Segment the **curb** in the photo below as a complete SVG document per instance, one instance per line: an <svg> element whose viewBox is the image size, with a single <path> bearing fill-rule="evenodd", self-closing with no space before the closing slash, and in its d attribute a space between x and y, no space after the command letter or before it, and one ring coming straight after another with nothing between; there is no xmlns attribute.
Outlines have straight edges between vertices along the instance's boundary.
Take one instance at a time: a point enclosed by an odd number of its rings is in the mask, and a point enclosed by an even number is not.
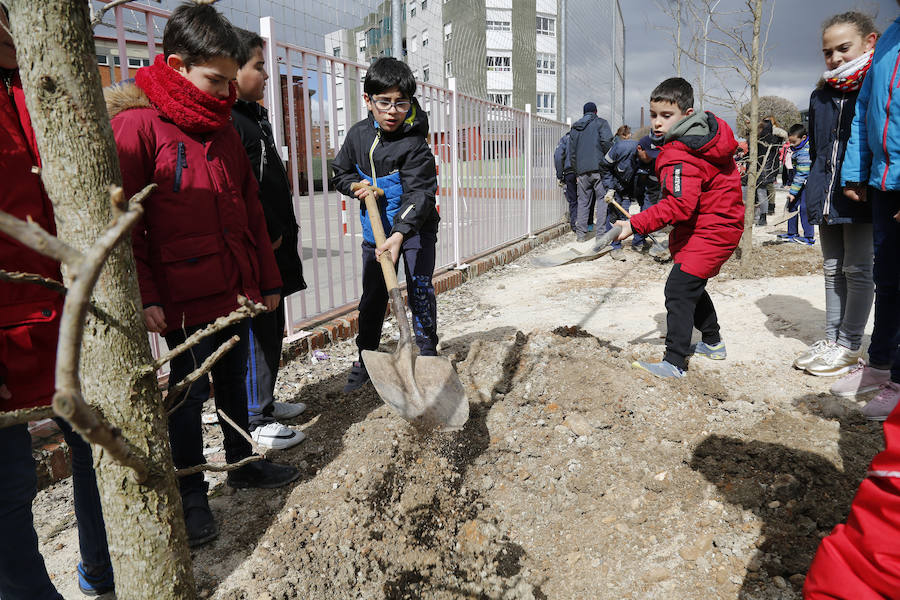
<svg viewBox="0 0 900 600"><path fill-rule="evenodd" d="M443 271L432 279L435 291L438 295L459 287L466 282L486 273L495 267L510 263L542 244L566 233L569 229L568 224L561 224L547 229L532 237L515 242L475 258L462 269ZM36 462L38 489L42 489L71 475L70 453L61 433L55 422L50 419L29 424L29 431L32 436L32 453ZM311 321L299 324L298 328L310 330L310 334L284 346L282 353L282 362L304 356L331 343L352 338L358 331L358 310L353 309L346 311L336 310L325 320Z"/></svg>

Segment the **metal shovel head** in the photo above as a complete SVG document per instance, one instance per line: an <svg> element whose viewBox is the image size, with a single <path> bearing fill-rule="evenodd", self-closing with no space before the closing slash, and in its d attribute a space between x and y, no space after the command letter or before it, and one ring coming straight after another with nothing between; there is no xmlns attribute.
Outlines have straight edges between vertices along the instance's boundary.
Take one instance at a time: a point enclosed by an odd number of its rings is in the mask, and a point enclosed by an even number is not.
<svg viewBox="0 0 900 600"><path fill-rule="evenodd" d="M383 401L404 419L423 430L435 429L445 432L460 430L469 418L469 406L463 385L448 358L444 357L423 356L415 357L409 345L402 344L394 354L364 350L362 356L368 374L377 392Z"/></svg>
<svg viewBox="0 0 900 600"><path fill-rule="evenodd" d="M552 253L532 258L532 264L539 268L553 267L571 263L592 260L606 253L605 248L618 234L621 228L613 228L602 237L581 242L571 242ZM601 239L609 238L604 244Z"/></svg>

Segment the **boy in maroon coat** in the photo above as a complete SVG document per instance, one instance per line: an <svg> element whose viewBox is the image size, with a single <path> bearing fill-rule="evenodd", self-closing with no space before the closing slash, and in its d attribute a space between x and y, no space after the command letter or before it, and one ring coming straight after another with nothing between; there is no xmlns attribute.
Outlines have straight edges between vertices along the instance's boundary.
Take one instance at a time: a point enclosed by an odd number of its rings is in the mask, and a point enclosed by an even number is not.
<svg viewBox="0 0 900 600"><path fill-rule="evenodd" d="M662 377L683 377L686 370L693 327L702 333L702 341L696 345L693 354L717 360L725 359L726 355L714 306L705 288L708 279L716 275L737 247L743 232L744 208L739 173L733 157L737 143L729 126L710 112L695 113L693 107L693 89L683 78L669 78L653 89L650 100L652 135L663 147L656 161L656 170L662 190L662 198L658 204L636 215L629 221L615 222L623 229L617 239L625 239L634 232L646 235L667 225L673 225L669 246L674 265L665 286L667 317L666 352L662 361L657 363L637 361L631 365Z"/></svg>
<svg viewBox="0 0 900 600"><path fill-rule="evenodd" d="M126 83L106 91L106 98L116 140L126 196L153 182L159 186L145 203L144 217L132 234L146 328L163 334L169 347L175 347L187 337L237 308L238 294L264 303L269 311L278 306L282 283L269 239L255 177L238 133L231 124L231 109L237 95L233 81L239 68L246 60L246 52L231 24L210 5L182 4L167 22L163 38L163 52L152 65L138 70L134 83ZM246 432L248 425L247 400L244 379L248 354L248 319L208 337L171 361L170 382L179 382L227 340L237 334L241 341L212 368L216 405ZM186 468L205 462L202 441L201 408L209 393L208 382L200 381L174 401L183 403L169 418L169 433L175 467ZM208 486L201 472L179 479L189 543L195 546L215 538L218 533L207 501ZM258 460L228 473L227 483L232 487L279 487L300 476L296 468ZM227 463L238 462L252 454L249 442L229 425L223 423L224 445Z"/></svg>

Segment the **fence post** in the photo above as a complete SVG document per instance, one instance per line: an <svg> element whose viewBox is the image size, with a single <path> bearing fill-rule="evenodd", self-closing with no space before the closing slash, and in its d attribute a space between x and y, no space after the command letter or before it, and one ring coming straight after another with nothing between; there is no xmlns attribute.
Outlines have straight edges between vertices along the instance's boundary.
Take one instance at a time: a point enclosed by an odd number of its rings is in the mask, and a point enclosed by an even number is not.
<svg viewBox="0 0 900 600"><path fill-rule="evenodd" d="M452 228L453 234L453 252L455 268L463 268L467 265L462 264L461 259L460 236L460 217L459 186L458 182L459 176L459 152L458 129L458 107L457 84L456 77L448 78L448 83L450 94L450 109L451 113L450 134L451 187L453 210Z"/></svg>
<svg viewBox="0 0 900 600"><path fill-rule="evenodd" d="M533 170L532 166L533 160L533 121L532 108L531 104L526 104L525 109L527 114L526 118L525 155L525 179L526 211L526 225L527 237L531 238L534 237L533 232L532 209L533 211Z"/></svg>
<svg viewBox="0 0 900 600"><path fill-rule="evenodd" d="M272 17L261 17L260 22L260 34L265 43L265 67L270 80L266 88L266 106L268 110L274 138L279 145L279 151L283 154L280 158L284 160L284 153L285 141L283 129L282 91L281 86L280 68L277 58L277 52L274 21Z"/></svg>

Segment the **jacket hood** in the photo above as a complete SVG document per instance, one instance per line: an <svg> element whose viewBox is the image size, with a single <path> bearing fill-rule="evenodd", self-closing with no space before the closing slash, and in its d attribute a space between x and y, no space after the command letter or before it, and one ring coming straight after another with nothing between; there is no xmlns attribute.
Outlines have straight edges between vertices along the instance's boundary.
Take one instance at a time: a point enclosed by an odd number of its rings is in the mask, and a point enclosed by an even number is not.
<svg viewBox="0 0 900 600"><path fill-rule="evenodd" d="M103 90L104 97L110 119L113 118L123 111L134 108L148 108L152 106L146 94L131 80L127 80L117 85L109 86Z"/></svg>
<svg viewBox="0 0 900 600"><path fill-rule="evenodd" d="M726 164L733 159L734 152L738 145L731 129L727 124L710 112L703 112L694 114L675 124L666 137L666 143L673 142L678 142L684 145L689 152L715 164Z"/></svg>
<svg viewBox="0 0 900 600"><path fill-rule="evenodd" d="M412 105L406 117L401 126L397 131L389 133L385 132L386 137L418 135L427 137L429 130L429 123L427 114L421 107L416 98L412 98ZM378 124L370 110L368 117L373 127L378 128Z"/></svg>
<svg viewBox="0 0 900 600"><path fill-rule="evenodd" d="M572 129L582 131L586 128L589 123L598 118L597 113L590 113L586 114L572 125Z"/></svg>

